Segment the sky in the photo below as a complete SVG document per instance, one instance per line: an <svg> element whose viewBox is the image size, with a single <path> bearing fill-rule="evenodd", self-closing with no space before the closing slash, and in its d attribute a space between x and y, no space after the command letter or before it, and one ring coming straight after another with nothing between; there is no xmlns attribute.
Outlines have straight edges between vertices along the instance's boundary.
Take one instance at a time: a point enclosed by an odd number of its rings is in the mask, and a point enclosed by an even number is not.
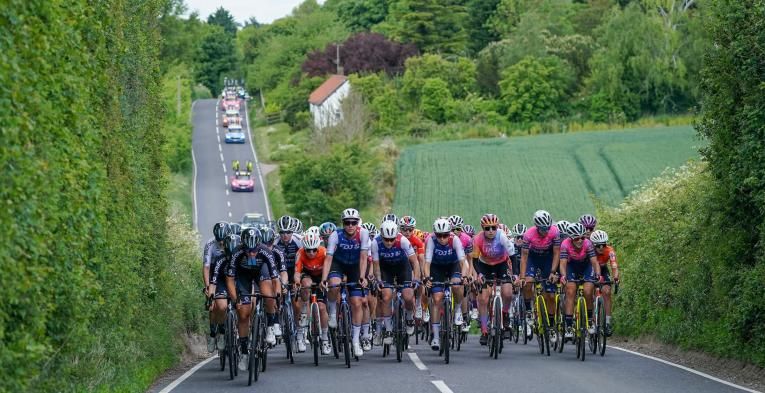
<svg viewBox="0 0 765 393"><path fill-rule="evenodd" d="M293 9L304 0L185 0L188 10L187 15L195 10L199 12L200 19L206 20L209 14L213 13L218 7L222 7L229 11L241 25L253 15L259 23L270 23L277 19L290 14ZM318 0L318 3L323 4L325 0Z"/></svg>

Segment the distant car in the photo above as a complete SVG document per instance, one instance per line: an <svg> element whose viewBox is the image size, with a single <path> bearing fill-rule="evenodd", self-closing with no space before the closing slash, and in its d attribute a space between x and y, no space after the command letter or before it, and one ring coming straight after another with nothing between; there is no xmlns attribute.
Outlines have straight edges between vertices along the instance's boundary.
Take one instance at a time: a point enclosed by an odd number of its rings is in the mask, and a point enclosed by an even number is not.
<svg viewBox="0 0 765 393"><path fill-rule="evenodd" d="M228 113L227 115L223 117L223 127L227 127L232 124L240 124L241 126L241 119L238 114L229 116Z"/></svg>
<svg viewBox="0 0 765 393"><path fill-rule="evenodd" d="M225 135L225 143L245 143L246 139L244 132L242 130L241 124L230 124L227 131Z"/></svg>
<svg viewBox="0 0 765 393"><path fill-rule="evenodd" d="M227 97L226 99L222 99L220 102L220 109L221 111L225 111L230 108L228 107L233 107L238 110L240 107L240 103L239 99L235 96L231 97Z"/></svg>
<svg viewBox="0 0 765 393"><path fill-rule="evenodd" d="M231 190L234 192L254 192L254 180L252 179L251 172L247 171L237 171L231 177L230 182Z"/></svg>
<svg viewBox="0 0 765 393"><path fill-rule="evenodd" d="M268 223L266 219L263 214L257 213L247 213L242 216L240 225L243 229L253 227L260 229L268 227Z"/></svg>
<svg viewBox="0 0 765 393"><path fill-rule="evenodd" d="M230 107L225 111L225 115L228 116L240 116L240 114L239 109L232 106L228 106Z"/></svg>

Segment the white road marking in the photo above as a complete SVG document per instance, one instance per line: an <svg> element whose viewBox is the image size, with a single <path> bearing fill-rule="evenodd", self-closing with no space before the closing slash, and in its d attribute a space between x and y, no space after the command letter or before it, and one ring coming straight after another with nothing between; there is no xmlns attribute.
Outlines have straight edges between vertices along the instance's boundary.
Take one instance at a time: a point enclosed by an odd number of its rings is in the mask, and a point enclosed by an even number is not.
<svg viewBox="0 0 765 393"><path fill-rule="evenodd" d="M216 128L219 124L219 122L216 115Z"/></svg>
<svg viewBox="0 0 765 393"><path fill-rule="evenodd" d="M219 148L219 152L222 152L222 146L219 142L218 146Z"/></svg>
<svg viewBox="0 0 765 393"><path fill-rule="evenodd" d="M232 216L232 214L229 210L228 215L228 217L231 218Z"/></svg>
<svg viewBox="0 0 765 393"><path fill-rule="evenodd" d="M229 201L227 201L227 207L231 208L229 207L231 207L231 202Z"/></svg>
<svg viewBox="0 0 765 393"><path fill-rule="evenodd" d="M188 378L193 374L199 369L219 356L215 355L198 364L194 367L182 375L174 381L159 392L160 393L169 393L174 389L181 383Z"/></svg>
<svg viewBox="0 0 765 393"><path fill-rule="evenodd" d="M225 163L222 163L223 170L224 174L228 171L227 170Z"/></svg>
<svg viewBox="0 0 765 393"><path fill-rule="evenodd" d="M222 153L220 153L220 157L222 162L226 162L225 161L224 157Z"/></svg>
<svg viewBox="0 0 765 393"><path fill-rule="evenodd" d="M229 190L227 189L225 190L227 197L229 194Z"/></svg>
<svg viewBox="0 0 765 393"><path fill-rule="evenodd" d="M192 149L191 154L192 152L193 170L193 183L192 187L193 207L193 223L194 227L198 232L198 214L197 191L197 164L193 148ZM192 105L192 111L193 109L193 103Z"/></svg>
<svg viewBox="0 0 765 393"><path fill-rule="evenodd" d="M424 364L419 358L418 355L414 352L409 352L408 355L410 359L419 370L423 371L427 370L427 368Z"/></svg>
<svg viewBox="0 0 765 393"><path fill-rule="evenodd" d="M227 176L224 176L224 180L226 185L228 186L228 180Z"/></svg>
<svg viewBox="0 0 765 393"><path fill-rule="evenodd" d="M435 381L431 381L441 393L453 393L453 391L441 380L433 380Z"/></svg>
<svg viewBox="0 0 765 393"><path fill-rule="evenodd" d="M247 133L250 139L250 145L253 155L255 163L255 167L257 171L262 190L267 212L267 217L270 221L272 217L265 183L263 178L259 163L253 141L255 140L252 136L251 129L249 126L249 119L247 107L245 102L245 119L246 123Z"/></svg>
<svg viewBox="0 0 765 393"><path fill-rule="evenodd" d="M217 136L218 143L220 146L221 141L219 133Z"/></svg>
<svg viewBox="0 0 765 393"><path fill-rule="evenodd" d="M760 393L759 391L751 389L726 381L707 374L669 361L644 354L637 352L614 346L609 345L608 347L635 355L650 359L655 361L669 365L714 381L748 392L755 393Z"/></svg>

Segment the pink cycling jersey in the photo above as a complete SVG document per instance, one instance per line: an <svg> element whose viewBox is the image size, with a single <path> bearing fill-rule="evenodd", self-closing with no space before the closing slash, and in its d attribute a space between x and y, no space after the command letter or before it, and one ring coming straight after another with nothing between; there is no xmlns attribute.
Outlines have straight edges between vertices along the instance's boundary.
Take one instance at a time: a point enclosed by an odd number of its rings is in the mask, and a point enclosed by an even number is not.
<svg viewBox="0 0 765 393"><path fill-rule="evenodd" d="M583 262L588 259L596 256L593 244L589 239L584 239L581 249L576 249L571 238L568 239L564 240L561 246L561 252L560 259L566 259L570 262Z"/></svg>
<svg viewBox="0 0 765 393"><path fill-rule="evenodd" d="M463 232L459 232L459 239L462 244L464 250L466 254L472 253L473 246L473 242L470 236Z"/></svg>
<svg viewBox="0 0 765 393"><path fill-rule="evenodd" d="M539 234L536 226L533 226L526 231L523 237L523 244L522 248L530 250L531 252L540 253L545 253L552 252L552 248L555 246L560 246L561 242L558 229L554 226L550 227L545 236Z"/></svg>
<svg viewBox="0 0 765 393"><path fill-rule="evenodd" d="M488 265L496 265L506 261L510 255L514 253L514 244L505 236L504 232L498 231L493 239L487 239L483 231L481 231L476 236L474 240L474 255L477 255L480 261Z"/></svg>

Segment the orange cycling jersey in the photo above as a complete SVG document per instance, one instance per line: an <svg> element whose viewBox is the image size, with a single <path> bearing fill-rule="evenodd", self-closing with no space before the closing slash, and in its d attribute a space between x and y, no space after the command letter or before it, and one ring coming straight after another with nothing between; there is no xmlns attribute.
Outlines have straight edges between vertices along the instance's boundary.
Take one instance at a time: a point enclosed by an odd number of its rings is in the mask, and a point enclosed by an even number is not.
<svg viewBox="0 0 765 393"><path fill-rule="evenodd" d="M423 241L413 234L408 237L406 237L415 251L417 255L424 255L425 251L425 246L423 242Z"/></svg>
<svg viewBox="0 0 765 393"><path fill-rule="evenodd" d="M601 251L596 253L597 260L600 266L604 266L608 263L612 268L617 268L617 261L616 256L614 250L611 246L607 246Z"/></svg>
<svg viewBox="0 0 765 393"><path fill-rule="evenodd" d="M313 258L309 258L305 252L304 248L300 248L298 251L296 261L295 272L300 273L305 269L310 274L314 274L321 273L322 271L326 254L326 248L323 246L319 246L318 251Z"/></svg>

